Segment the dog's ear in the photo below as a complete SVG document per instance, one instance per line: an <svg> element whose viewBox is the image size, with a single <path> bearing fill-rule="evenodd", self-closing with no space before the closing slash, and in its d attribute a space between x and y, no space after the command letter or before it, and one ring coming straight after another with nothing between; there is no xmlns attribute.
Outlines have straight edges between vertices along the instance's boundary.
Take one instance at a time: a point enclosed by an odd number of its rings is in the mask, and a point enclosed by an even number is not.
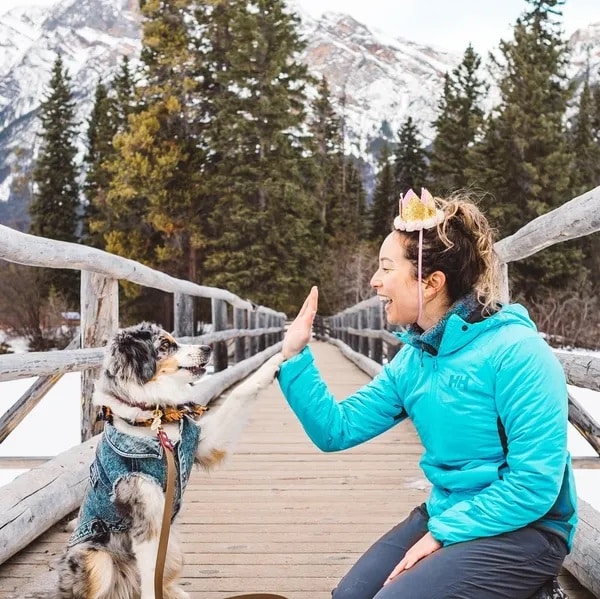
<svg viewBox="0 0 600 599"><path fill-rule="evenodd" d="M117 334L111 347L113 372L109 372L113 377L128 380L133 380L140 384L145 384L155 376L157 360L156 352L153 343L151 331L143 329L132 330L126 329Z"/></svg>

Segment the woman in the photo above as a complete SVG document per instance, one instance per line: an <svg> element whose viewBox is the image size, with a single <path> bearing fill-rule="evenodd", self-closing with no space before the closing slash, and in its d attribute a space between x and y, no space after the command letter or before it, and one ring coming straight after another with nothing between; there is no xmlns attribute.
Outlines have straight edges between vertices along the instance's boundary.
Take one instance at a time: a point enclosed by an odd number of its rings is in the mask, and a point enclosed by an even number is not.
<svg viewBox="0 0 600 599"><path fill-rule="evenodd" d="M558 573L573 539L576 516L576 498L567 446L567 391L562 369L521 305L501 304L498 271L490 225L474 203L458 194L444 201L433 197L424 189L420 198L410 190L400 202L400 213L379 252L379 268L370 283L384 303L388 323L408 326L400 336L405 345L374 380L339 404L334 400L319 376L308 345L319 291L313 287L299 315L286 332L278 383L311 440L325 452L349 448L379 435L407 417L412 419L425 449L420 465L433 488L427 501L372 545L333 590L333 599L446 599L527 599Z"/></svg>

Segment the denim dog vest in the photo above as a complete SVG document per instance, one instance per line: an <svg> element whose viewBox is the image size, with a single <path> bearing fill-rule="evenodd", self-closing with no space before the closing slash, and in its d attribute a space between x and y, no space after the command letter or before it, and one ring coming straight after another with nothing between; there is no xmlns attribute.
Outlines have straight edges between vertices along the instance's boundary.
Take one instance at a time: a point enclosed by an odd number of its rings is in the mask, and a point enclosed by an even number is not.
<svg viewBox="0 0 600 599"><path fill-rule="evenodd" d="M97 447L95 459L90 467L90 477L87 492L79 512L78 525L68 543L69 548L81 542L95 539L112 532L123 532L130 528L130 517L117 511L114 501L114 493L117 483L123 478L134 474L154 480L164 490L166 486L166 463L164 459L162 447L157 437L135 437L121 432L107 422L104 431ZM182 495L190 476L195 452L199 439L200 429L193 419L186 415L179 423L180 440L174 445L174 456L178 472L172 518L176 516L180 508Z"/></svg>

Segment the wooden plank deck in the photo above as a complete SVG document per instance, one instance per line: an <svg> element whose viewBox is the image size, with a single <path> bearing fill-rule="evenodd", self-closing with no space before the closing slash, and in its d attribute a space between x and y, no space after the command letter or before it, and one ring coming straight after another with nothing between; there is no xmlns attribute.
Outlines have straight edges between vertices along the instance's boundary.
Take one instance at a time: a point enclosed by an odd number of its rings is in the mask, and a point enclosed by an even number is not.
<svg viewBox="0 0 600 599"><path fill-rule="evenodd" d="M402 518L427 496L427 485L417 464L422 447L412 426L406 422L378 438L353 450L334 454L322 454L309 441L274 383L259 400L236 453L224 467L210 474L196 471L187 490L179 524L186 557L183 585L193 599L223 599L229 594L258 591L280 593L291 599L326 599L338 580L371 542ZM0 596L4 599L23 599L47 597L55 579L53 565L69 536L64 525L58 525L0 567ZM312 347L322 372L336 398L342 398L368 381L368 376L347 361L335 346L316 342ZM573 578L565 574L560 582L568 589L570 599L594 599Z"/></svg>

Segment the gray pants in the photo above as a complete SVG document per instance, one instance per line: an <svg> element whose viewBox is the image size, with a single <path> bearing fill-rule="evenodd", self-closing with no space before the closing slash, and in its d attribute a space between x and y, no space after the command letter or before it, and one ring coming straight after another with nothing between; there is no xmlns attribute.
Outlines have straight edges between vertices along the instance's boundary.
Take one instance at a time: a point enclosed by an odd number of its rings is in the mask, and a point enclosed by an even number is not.
<svg viewBox="0 0 600 599"><path fill-rule="evenodd" d="M383 583L411 546L427 532L428 513L423 505L412 511L406 520L396 526L374 543L345 576L331 594L335 599L529 599L550 579L558 574L567 553L566 543L555 534L528 527L493 537L483 538L444 547L424 558L385 587Z"/></svg>

